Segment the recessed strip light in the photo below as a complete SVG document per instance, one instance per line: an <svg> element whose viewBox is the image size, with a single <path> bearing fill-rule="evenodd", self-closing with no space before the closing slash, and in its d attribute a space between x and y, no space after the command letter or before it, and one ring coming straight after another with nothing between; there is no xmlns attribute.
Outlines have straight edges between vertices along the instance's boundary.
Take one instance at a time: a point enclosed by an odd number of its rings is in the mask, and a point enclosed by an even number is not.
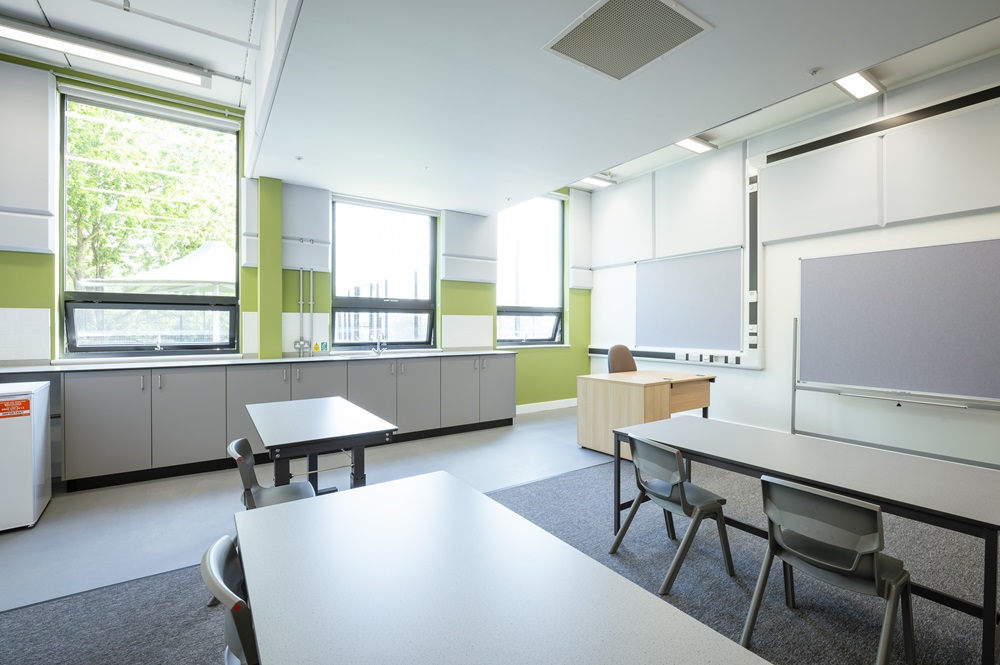
<svg viewBox="0 0 1000 665"><path fill-rule="evenodd" d="M876 82L862 72L858 72L834 81L836 85L856 100L859 100L877 93L882 92L882 89L876 83Z"/></svg>
<svg viewBox="0 0 1000 665"><path fill-rule="evenodd" d="M675 143L675 145L699 154L704 153L717 148L717 146L696 137L692 137L690 138L684 139Z"/></svg>
<svg viewBox="0 0 1000 665"><path fill-rule="evenodd" d="M600 176L592 176L581 179L580 182L588 185L600 188L615 184L613 180Z"/></svg>
<svg viewBox="0 0 1000 665"><path fill-rule="evenodd" d="M212 77L198 69L167 61L133 55L127 51L89 41L78 37L4 19L0 24L0 37L18 42L104 63L122 67L189 84L204 87L210 87Z"/></svg>

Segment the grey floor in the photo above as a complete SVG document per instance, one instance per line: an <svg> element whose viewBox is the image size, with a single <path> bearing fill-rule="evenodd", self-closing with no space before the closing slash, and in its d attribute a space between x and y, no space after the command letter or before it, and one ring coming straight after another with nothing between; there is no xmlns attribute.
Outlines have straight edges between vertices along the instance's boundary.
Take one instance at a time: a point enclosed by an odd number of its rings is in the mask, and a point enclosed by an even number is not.
<svg viewBox="0 0 1000 665"><path fill-rule="evenodd" d="M56 495L35 527L0 533L0 611L198 563L206 547L222 533L235 534L234 513L243 510L238 472L235 469ZM445 470L485 493L609 461L608 456L576 446L576 409L562 409L517 416L513 426L387 445L369 449L366 459L367 483L371 484L438 470ZM347 488L349 470L345 455L321 457L320 485ZM271 479L271 465L259 465L258 476L263 481Z"/></svg>

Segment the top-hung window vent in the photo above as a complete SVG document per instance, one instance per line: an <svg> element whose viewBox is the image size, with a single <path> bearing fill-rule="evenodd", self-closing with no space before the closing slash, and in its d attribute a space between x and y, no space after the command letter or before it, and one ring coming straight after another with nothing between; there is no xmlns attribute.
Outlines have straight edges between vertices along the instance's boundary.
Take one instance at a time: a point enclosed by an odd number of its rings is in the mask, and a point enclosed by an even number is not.
<svg viewBox="0 0 1000 665"><path fill-rule="evenodd" d="M607 0L597 4L544 47L554 53L604 75L619 80L625 79L664 55L713 28L678 3L658 0Z"/></svg>

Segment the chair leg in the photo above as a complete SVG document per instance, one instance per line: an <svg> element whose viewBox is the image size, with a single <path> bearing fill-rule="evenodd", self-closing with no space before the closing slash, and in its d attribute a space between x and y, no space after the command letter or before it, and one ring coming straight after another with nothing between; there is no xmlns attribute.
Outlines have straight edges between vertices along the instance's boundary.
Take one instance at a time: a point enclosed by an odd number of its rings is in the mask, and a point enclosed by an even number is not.
<svg viewBox="0 0 1000 665"><path fill-rule="evenodd" d="M897 609L900 598L900 586L894 583L889 586L889 592L886 601L886 605L882 629L881 631L877 656L876 665L887 665L889 661L892 639L894 631Z"/></svg>
<svg viewBox="0 0 1000 665"><path fill-rule="evenodd" d="M791 565L783 561L782 566L783 577L786 606L790 609L796 609L794 577L794 570Z"/></svg>
<svg viewBox="0 0 1000 665"><path fill-rule="evenodd" d="M751 604L741 638L740 644L745 648L749 648L751 637L762 602L764 593L774 556L769 548L765 555L761 570L755 588L752 598Z"/></svg>
<svg viewBox="0 0 1000 665"><path fill-rule="evenodd" d="M901 591L902 617L903 621L905 662L909 665L915 665L915 648L913 622L911 586L907 575L907 580Z"/></svg>
<svg viewBox="0 0 1000 665"><path fill-rule="evenodd" d="M207 605L207 607L213 607L219 605L220 603L219 599L213 596L212 596L209 601Z"/></svg>
<svg viewBox="0 0 1000 665"><path fill-rule="evenodd" d="M615 554L621 543L635 515L645 496L645 492L640 490L633 503L624 523L622 525L617 534L610 550L610 554Z"/></svg>
<svg viewBox="0 0 1000 665"><path fill-rule="evenodd" d="M676 536L674 524L673 520L672 515L669 511L665 510L663 511L664 515L665 523L668 536L671 540L677 540Z"/></svg>
<svg viewBox="0 0 1000 665"><path fill-rule="evenodd" d="M682 564L691 546L704 515L700 510L696 509L691 517L691 521L675 555L664 581L659 590L659 595L664 595L668 594L674 582Z"/></svg>
<svg viewBox="0 0 1000 665"><path fill-rule="evenodd" d="M735 577L735 572L732 560L723 510L722 512L721 506L715 514L715 519L723 552L726 569L730 577Z"/></svg>

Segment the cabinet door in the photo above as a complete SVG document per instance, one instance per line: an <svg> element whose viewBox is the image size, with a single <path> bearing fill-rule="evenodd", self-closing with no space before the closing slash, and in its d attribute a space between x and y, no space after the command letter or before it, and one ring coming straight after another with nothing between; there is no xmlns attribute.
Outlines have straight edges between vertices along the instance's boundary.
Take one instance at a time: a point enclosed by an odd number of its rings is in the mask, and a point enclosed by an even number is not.
<svg viewBox="0 0 1000 665"><path fill-rule="evenodd" d="M303 399L340 396L346 398L348 377L347 363L342 361L291 364L291 399Z"/></svg>
<svg viewBox="0 0 1000 665"><path fill-rule="evenodd" d="M479 422L480 401L479 356L455 356L441 358L441 427L447 427Z"/></svg>
<svg viewBox="0 0 1000 665"><path fill-rule="evenodd" d="M411 358L397 360L397 409L396 423L399 433L435 429L441 427L441 358Z"/></svg>
<svg viewBox="0 0 1000 665"><path fill-rule="evenodd" d="M515 356L511 355L480 356L480 422L486 422L504 419L513 418L515 414Z"/></svg>
<svg viewBox="0 0 1000 665"><path fill-rule="evenodd" d="M156 368L152 372L152 464L154 468L223 458L226 454L226 367L221 367Z"/></svg>
<svg viewBox="0 0 1000 665"><path fill-rule="evenodd" d="M151 468L151 370L123 370L67 373L64 382L65 398L64 407L64 456L63 479L68 480Z"/></svg>
<svg viewBox="0 0 1000 665"><path fill-rule="evenodd" d="M352 360L348 361L348 399L354 404L391 423L396 424L396 363L393 359L381 359Z"/></svg>
<svg viewBox="0 0 1000 665"><path fill-rule="evenodd" d="M227 424L227 442L239 438L248 438L254 452L258 453L266 451L245 407L249 404L284 401L290 400L290 368L287 363L250 366L231 366L227 368L227 400L226 404Z"/></svg>

